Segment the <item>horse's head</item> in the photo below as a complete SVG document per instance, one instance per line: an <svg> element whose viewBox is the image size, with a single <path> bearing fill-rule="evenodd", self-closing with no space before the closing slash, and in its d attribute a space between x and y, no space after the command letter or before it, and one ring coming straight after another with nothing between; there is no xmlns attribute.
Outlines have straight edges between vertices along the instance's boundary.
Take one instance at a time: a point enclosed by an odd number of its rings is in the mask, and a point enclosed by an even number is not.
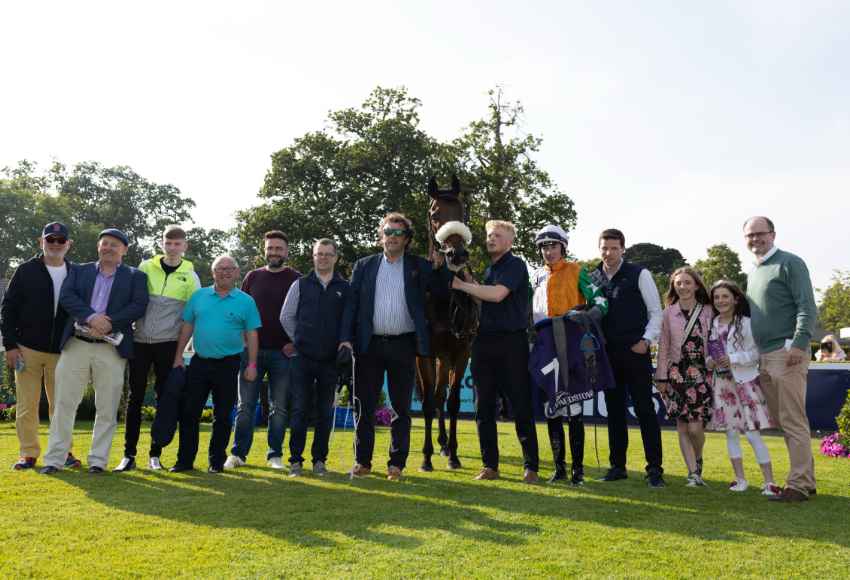
<svg viewBox="0 0 850 580"><path fill-rule="evenodd" d="M429 194L432 199L428 214L432 243L445 257L447 266L454 271L460 270L467 262L469 258L467 247L472 241L471 232L466 224L465 205L460 193L460 184L457 176L452 176L452 189L440 190L435 179L431 179L429 183Z"/></svg>

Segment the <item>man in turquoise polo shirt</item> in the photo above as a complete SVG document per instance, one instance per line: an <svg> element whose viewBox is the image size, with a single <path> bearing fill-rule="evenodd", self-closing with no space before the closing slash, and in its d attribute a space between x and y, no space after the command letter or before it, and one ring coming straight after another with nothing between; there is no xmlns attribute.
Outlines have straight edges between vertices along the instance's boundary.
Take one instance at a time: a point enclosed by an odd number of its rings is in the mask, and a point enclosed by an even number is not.
<svg viewBox="0 0 850 580"><path fill-rule="evenodd" d="M239 267L231 256L219 256L213 263L212 270L215 285L197 290L189 300L185 308L173 366L183 366L183 351L190 338L194 337L194 354L189 367L186 392L180 420L180 438L177 461L170 471L175 472L192 470L199 443L199 422L207 398L212 393L214 417L212 435L209 447L209 473L218 473L222 471L232 426L231 413L237 398L237 382L240 365L240 355L247 344L248 362L244 374L247 381L255 381L258 346L258 329L261 325L260 316L254 299L234 286L239 276Z"/></svg>
<svg viewBox="0 0 850 580"><path fill-rule="evenodd" d="M802 259L795 255L778 249L774 244L776 235L773 222L764 216L749 218L744 225L744 235L748 248L755 256L755 267L747 276L747 297L751 307L752 330L760 355L760 381L771 416L782 429L789 455L790 469L783 492L768 499L783 502L798 502L807 500L815 491L815 481L810 429L805 406L808 368L810 356L809 345L817 315L812 285L807 267Z"/></svg>

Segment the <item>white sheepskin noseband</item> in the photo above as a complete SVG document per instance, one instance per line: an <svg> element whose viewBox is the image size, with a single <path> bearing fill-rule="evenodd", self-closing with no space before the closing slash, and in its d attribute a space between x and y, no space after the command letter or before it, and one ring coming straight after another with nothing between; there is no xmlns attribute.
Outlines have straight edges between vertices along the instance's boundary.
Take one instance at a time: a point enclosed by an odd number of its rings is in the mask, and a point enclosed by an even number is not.
<svg viewBox="0 0 850 580"><path fill-rule="evenodd" d="M472 240L472 235L470 230L464 223L457 221L449 221L442 225L438 230L435 235L436 240L442 244L447 239L454 234L460 235L468 246Z"/></svg>

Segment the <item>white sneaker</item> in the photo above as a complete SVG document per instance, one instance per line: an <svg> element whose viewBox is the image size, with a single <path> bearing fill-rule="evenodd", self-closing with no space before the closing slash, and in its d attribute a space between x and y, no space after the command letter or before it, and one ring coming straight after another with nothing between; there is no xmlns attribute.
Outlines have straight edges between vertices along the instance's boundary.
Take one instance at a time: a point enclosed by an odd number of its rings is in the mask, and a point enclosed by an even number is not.
<svg viewBox="0 0 850 580"><path fill-rule="evenodd" d="M748 488L748 484L747 480L743 479L744 480L736 480L729 484L729 490L733 492L745 492Z"/></svg>
<svg viewBox="0 0 850 580"><path fill-rule="evenodd" d="M782 492L782 488L772 482L767 482L762 487L762 495L770 497L780 495Z"/></svg>
<svg viewBox="0 0 850 580"><path fill-rule="evenodd" d="M224 469L233 469L238 467L242 467L246 465L246 461L240 457L235 455L229 455L224 464Z"/></svg>
<svg viewBox="0 0 850 580"><path fill-rule="evenodd" d="M162 470L163 468L159 457L150 457L149 462L149 469L154 470Z"/></svg>
<svg viewBox="0 0 850 580"><path fill-rule="evenodd" d="M688 475L686 482L686 486L691 487L695 487L706 486L705 482L698 473L694 472Z"/></svg>
<svg viewBox="0 0 850 580"><path fill-rule="evenodd" d="M273 457L268 460L268 466L276 470L280 470L284 469L281 458L279 457Z"/></svg>

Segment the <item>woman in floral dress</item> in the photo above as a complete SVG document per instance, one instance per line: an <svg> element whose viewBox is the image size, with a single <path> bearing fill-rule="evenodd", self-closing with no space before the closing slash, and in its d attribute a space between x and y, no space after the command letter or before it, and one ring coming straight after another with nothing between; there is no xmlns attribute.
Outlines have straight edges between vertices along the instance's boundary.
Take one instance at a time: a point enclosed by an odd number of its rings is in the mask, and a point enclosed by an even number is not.
<svg viewBox="0 0 850 580"><path fill-rule="evenodd" d="M706 364L708 336L713 316L707 291L698 273L690 267L678 268L672 275L666 301L668 305L663 314L656 375L656 384L666 407L668 417L676 420L680 449L688 471L687 486L705 486L702 478L702 457L705 440L705 428L711 419L713 396Z"/></svg>
<svg viewBox="0 0 850 580"><path fill-rule="evenodd" d="M728 488L734 492L744 492L748 487L743 466L740 435L744 434L752 446L764 478L762 489L764 495L774 495L780 491L773 481L772 465L769 452L760 435L760 430L773 426L759 382L758 373L759 354L752 334L749 315L749 305L742 291L732 282L721 280L712 285L710 296L716 313L709 336L707 367L713 370L713 388L714 394L712 427L727 432L727 447L735 478Z"/></svg>

